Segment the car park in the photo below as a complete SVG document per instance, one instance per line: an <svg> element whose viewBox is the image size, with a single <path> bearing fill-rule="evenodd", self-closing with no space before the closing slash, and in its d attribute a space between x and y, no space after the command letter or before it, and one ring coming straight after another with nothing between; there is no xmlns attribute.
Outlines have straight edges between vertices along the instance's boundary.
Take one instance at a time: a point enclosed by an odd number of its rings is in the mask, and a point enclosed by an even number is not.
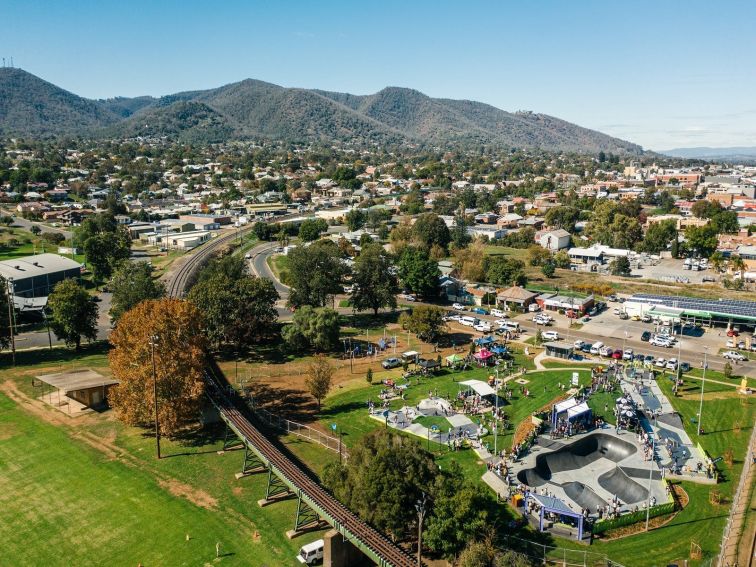
<svg viewBox="0 0 756 567"><path fill-rule="evenodd" d="M737 361L745 361L746 357L740 353L739 353L735 351L727 351L721 355L723 356L723 357L730 360Z"/></svg>
<svg viewBox="0 0 756 567"><path fill-rule="evenodd" d="M452 305L453 309L460 311L464 311L465 309L465 307L459 303L455 303Z"/></svg>
<svg viewBox="0 0 756 567"><path fill-rule="evenodd" d="M394 357L390 357L392 358L385 359L381 364L384 369L390 369L395 368L401 366L402 362L400 358Z"/></svg>
<svg viewBox="0 0 756 567"><path fill-rule="evenodd" d="M558 332L554 331L546 331L542 333L542 337L546 340L550 340L554 341L559 340L559 336Z"/></svg>

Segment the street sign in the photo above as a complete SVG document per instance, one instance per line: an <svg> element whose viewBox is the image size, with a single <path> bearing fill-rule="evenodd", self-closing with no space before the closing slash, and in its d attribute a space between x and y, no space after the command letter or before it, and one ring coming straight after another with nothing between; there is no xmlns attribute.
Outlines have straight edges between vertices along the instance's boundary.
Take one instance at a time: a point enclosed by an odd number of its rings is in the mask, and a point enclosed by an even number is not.
<svg viewBox="0 0 756 567"><path fill-rule="evenodd" d="M336 423L332 423L331 425L331 429L334 431L336 431L337 428L337 424Z"/></svg>

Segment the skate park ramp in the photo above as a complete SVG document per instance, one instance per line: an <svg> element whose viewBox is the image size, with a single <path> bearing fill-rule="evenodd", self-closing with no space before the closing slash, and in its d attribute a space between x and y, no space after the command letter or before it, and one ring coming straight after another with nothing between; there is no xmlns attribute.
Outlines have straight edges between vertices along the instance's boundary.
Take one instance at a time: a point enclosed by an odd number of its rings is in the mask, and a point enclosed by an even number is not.
<svg viewBox="0 0 756 567"><path fill-rule="evenodd" d="M637 452L636 448L633 444L609 435L598 433L582 438L553 452L538 455L535 467L520 471L517 476L519 481L529 486L537 487L551 481L552 474L567 471L577 471L602 458L618 463Z"/></svg>
<svg viewBox="0 0 756 567"><path fill-rule="evenodd" d="M608 492L618 497L620 501L626 504L633 504L647 500L649 494L647 489L637 482L633 480L619 467L615 467L614 469L598 477L598 484Z"/></svg>
<svg viewBox="0 0 756 567"><path fill-rule="evenodd" d="M562 484L562 488L567 496L580 506L595 512L599 507L605 507L607 503L600 497L589 487L580 482L575 481Z"/></svg>

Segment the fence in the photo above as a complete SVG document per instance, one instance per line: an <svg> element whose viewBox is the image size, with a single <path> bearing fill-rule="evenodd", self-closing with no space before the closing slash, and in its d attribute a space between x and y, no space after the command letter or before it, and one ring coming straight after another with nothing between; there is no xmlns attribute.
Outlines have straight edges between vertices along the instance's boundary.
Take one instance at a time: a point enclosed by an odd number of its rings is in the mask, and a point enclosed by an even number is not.
<svg viewBox="0 0 756 567"><path fill-rule="evenodd" d="M346 451L342 444L341 438L329 435L312 427L292 421L272 413L267 410L260 408L256 408L253 403L249 405L255 414L264 424L319 444L324 447L337 453L345 458L349 457Z"/></svg>
<svg viewBox="0 0 756 567"><path fill-rule="evenodd" d="M748 494L751 487L747 480L752 467L756 450L756 427L753 427L752 433L744 460L744 464L732 502L730 513L725 528L717 564L720 567L725 567L731 564L730 561L732 553L728 554L728 546L730 543L730 537L734 538L734 544L735 564L737 564L738 542L741 535L746 514L750 508L747 501L743 507L739 506L741 499L748 499ZM737 525L733 531L733 524L736 519L738 520ZM747 543L751 546L751 541Z"/></svg>
<svg viewBox="0 0 756 567"><path fill-rule="evenodd" d="M572 549L547 545L513 536L506 536L506 547L524 555L545 565L569 567L624 567L619 563L611 560L603 554L592 552L585 549Z"/></svg>

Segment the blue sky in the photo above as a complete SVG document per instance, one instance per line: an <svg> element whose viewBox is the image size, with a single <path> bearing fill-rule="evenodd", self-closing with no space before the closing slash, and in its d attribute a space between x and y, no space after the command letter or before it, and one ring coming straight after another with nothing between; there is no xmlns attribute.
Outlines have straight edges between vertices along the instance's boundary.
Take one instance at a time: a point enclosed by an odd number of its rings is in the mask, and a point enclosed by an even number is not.
<svg viewBox="0 0 756 567"><path fill-rule="evenodd" d="M546 113L657 149L690 146L756 145L756 5L755 1L637 0L632 2L567 0L433 1L285 1L71 0L0 0L0 57L13 57L16 65L80 95L92 98L148 94L157 96L184 90L209 88L251 77L282 85L368 94L390 85L415 88L431 96L479 100L512 111L523 109Z"/></svg>

